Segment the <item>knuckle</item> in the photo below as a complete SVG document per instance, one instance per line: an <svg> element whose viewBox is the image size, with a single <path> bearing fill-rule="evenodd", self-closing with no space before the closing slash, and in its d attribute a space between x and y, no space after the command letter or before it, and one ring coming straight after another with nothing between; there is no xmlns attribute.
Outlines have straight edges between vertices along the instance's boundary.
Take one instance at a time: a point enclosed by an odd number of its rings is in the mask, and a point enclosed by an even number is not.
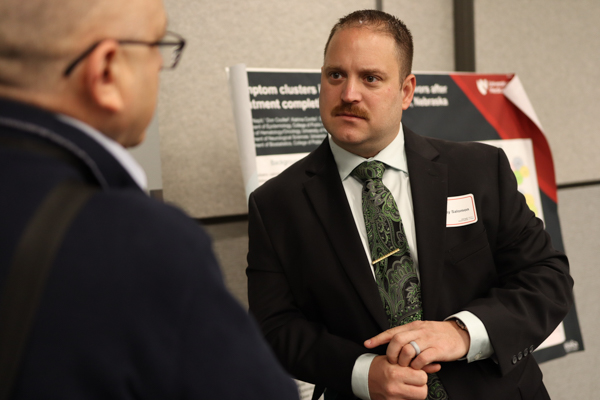
<svg viewBox="0 0 600 400"><path fill-rule="evenodd" d="M401 370L397 368L394 368L390 370L389 375L392 381L398 381L402 376L403 375Z"/></svg>

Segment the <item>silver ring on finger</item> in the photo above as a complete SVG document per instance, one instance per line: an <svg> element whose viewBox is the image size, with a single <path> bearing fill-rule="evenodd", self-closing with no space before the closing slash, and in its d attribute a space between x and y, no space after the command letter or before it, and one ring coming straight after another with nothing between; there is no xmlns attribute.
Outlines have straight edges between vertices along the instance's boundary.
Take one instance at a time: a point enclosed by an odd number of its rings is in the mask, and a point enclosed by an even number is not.
<svg viewBox="0 0 600 400"><path fill-rule="evenodd" d="M421 350L417 343L414 341L409 342L409 343L414 349L416 353L416 356L419 356L421 352Z"/></svg>

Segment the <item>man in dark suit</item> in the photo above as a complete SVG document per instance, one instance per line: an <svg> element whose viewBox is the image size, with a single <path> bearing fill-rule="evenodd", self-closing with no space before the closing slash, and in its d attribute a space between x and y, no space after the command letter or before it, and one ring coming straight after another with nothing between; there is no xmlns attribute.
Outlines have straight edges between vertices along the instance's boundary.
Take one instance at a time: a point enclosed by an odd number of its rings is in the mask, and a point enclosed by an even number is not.
<svg viewBox="0 0 600 400"><path fill-rule="evenodd" d="M10 399L299 399L296 385L279 365L254 322L226 290L208 235L180 210L149 198L144 192L146 176L124 148L140 143L155 108L159 69L174 67L185 42L177 35L166 32L166 16L161 0L56 0L2 0L0 10L0 296L7 292L8 273L24 230L41 203L63 182L72 181L98 188L70 224L55 255L20 362ZM2 378L0 392L4 393L8 383ZM15 343L2 343L9 351ZM6 320L0 320L0 328L6 328ZM46 237L52 238L56 232L49 230ZM16 292L32 289L18 286ZM34 254L38 247L25 250Z"/></svg>
<svg viewBox="0 0 600 400"><path fill-rule="evenodd" d="M528 208L502 150L476 143L455 143L418 136L401 124L401 116L412 100L417 80L411 73L412 37L402 21L378 11L359 11L344 17L334 26L326 46L321 79L320 106L322 122L330 135L317 150L256 190L249 199L249 248L247 273L250 309L282 363L296 378L317 384L314 399L325 389L325 399L425 399L429 386L438 388L427 398L463 400L548 399L540 370L531 353L558 325L572 304L572 283L565 255L554 250L540 220ZM375 161L384 168L382 181L401 217L401 238L405 244L402 268L417 273L405 288L412 315L406 307L396 315L379 283L379 263L399 249L374 260L372 256L372 238L381 233L371 230L363 197L374 181L365 184L354 176L364 162ZM398 314L411 322L397 325Z"/></svg>

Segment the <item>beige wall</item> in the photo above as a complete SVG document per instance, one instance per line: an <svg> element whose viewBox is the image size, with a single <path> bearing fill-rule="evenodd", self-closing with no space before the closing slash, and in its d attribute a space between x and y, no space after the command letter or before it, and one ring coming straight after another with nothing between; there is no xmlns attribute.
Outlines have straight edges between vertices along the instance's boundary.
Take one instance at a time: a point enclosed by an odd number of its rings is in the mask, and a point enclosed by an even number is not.
<svg viewBox="0 0 600 400"><path fill-rule="evenodd" d="M337 18L355 9L375 7L375 0L231 1L166 0L171 29L188 38L188 45L178 70L163 73L158 118L164 199L180 205L196 218L243 216L208 221L207 229L211 235L229 287L242 303L246 302L245 258L247 247L246 207L235 136L225 67L239 63L252 67L320 68L322 60L322 49L330 28ZM600 104L598 99L600 34L597 22L600 18L600 2L596 0L563 1L559 0L475 0L476 59L478 72L514 72L519 75L544 127L554 155L558 183L600 180L600 160L595 155L600 135L596 134L598 124L593 119ZM559 190L559 207L565 246L571 261L578 309L586 351L541 365L553 400L598 397L593 387L600 356L598 305L600 298L600 269L595 268L595 250L600 216L600 186ZM454 65L452 0L384 0L384 9L405 20L415 36L415 70L424 71L452 70Z"/></svg>

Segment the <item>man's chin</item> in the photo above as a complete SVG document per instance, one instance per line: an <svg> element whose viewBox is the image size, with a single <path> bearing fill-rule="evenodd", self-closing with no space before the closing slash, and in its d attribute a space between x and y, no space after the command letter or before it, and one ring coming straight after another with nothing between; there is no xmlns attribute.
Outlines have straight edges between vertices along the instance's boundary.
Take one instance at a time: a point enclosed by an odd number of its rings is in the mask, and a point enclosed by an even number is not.
<svg viewBox="0 0 600 400"><path fill-rule="evenodd" d="M336 134L332 134L332 138L335 143L339 146L345 149L359 147L366 142L366 137L364 133L356 132L351 132L337 131Z"/></svg>
<svg viewBox="0 0 600 400"><path fill-rule="evenodd" d="M146 130L144 130L138 135L134 137L129 137L126 142L122 143L123 147L130 149L132 149L142 144L145 139L146 135Z"/></svg>

